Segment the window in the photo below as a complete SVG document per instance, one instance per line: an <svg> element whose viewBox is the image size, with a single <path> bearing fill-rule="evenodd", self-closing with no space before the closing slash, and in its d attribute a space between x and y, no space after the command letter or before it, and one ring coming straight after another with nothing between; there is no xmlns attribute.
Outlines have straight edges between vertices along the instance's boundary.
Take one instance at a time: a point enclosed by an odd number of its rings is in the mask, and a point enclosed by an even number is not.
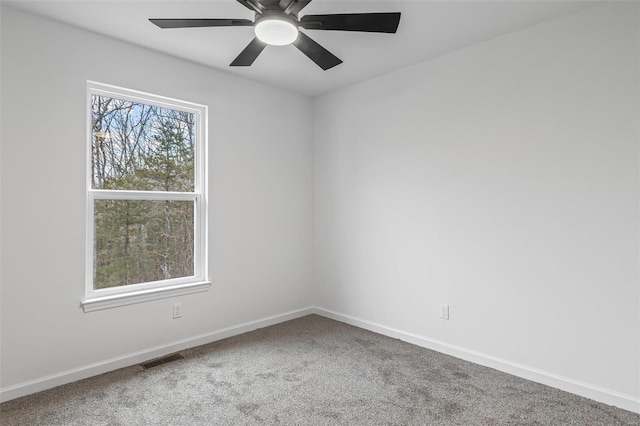
<svg viewBox="0 0 640 426"><path fill-rule="evenodd" d="M82 306L88 311L208 289L206 261L206 169L205 152L206 130L206 107L199 105L101 84L88 82L87 253L87 277L86 298Z"/></svg>

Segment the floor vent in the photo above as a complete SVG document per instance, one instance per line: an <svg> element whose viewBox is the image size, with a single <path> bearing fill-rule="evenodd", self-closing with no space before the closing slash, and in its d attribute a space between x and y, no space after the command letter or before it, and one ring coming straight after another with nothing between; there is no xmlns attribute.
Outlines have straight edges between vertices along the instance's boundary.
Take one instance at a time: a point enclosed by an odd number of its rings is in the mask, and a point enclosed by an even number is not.
<svg viewBox="0 0 640 426"><path fill-rule="evenodd" d="M178 353L176 353L145 362L145 363L140 364L144 369L148 369L154 367L164 364L179 360L184 358L184 356Z"/></svg>

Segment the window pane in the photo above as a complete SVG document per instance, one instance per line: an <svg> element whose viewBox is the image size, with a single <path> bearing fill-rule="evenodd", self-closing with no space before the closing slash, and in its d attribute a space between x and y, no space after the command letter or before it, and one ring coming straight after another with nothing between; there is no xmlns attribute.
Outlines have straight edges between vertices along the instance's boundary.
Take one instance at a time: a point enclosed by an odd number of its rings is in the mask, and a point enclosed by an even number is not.
<svg viewBox="0 0 640 426"><path fill-rule="evenodd" d="M127 190L170 191L189 192L194 191L194 150L196 139L195 114L103 96L92 95L92 189Z"/></svg>
<svg viewBox="0 0 640 426"><path fill-rule="evenodd" d="M94 209L95 218L94 249L94 288L97 289L190 276L194 276L194 201L181 201L95 200Z"/></svg>

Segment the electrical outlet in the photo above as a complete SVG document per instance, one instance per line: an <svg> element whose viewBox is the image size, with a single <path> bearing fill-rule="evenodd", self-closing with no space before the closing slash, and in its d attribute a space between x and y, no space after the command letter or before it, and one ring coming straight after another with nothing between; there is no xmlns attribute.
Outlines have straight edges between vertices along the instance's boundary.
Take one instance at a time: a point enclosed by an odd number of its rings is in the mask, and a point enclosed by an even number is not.
<svg viewBox="0 0 640 426"><path fill-rule="evenodd" d="M447 320L449 320L449 305L447 304L440 304L440 318Z"/></svg>
<svg viewBox="0 0 640 426"><path fill-rule="evenodd" d="M177 303L173 304L173 319L181 318L182 316L182 303Z"/></svg>

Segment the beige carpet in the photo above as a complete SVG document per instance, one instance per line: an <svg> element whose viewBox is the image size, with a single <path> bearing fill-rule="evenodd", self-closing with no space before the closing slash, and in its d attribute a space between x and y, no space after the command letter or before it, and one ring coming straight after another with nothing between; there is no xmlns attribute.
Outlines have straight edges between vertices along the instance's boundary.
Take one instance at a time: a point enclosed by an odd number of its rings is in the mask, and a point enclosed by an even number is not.
<svg viewBox="0 0 640 426"><path fill-rule="evenodd" d="M0 422L4 425L382 425L640 425L639 415L383 336L321 317L313 315L182 352L184 359L145 370L137 365L1 404Z"/></svg>

